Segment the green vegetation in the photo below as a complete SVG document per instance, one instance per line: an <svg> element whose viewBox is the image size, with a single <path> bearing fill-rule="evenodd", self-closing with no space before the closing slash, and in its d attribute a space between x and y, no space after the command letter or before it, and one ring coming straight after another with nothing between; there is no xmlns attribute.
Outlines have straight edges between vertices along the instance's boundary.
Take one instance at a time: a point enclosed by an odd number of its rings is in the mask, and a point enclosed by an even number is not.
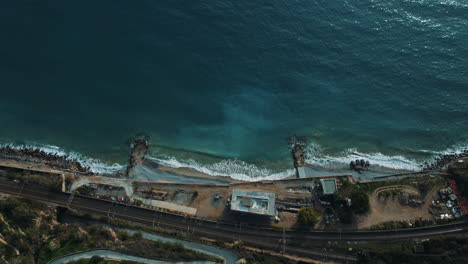
<svg viewBox="0 0 468 264"><path fill-rule="evenodd" d="M91 196L91 193L86 185L83 185L81 186L75 190L75 192L81 195L87 196Z"/></svg>
<svg viewBox="0 0 468 264"><path fill-rule="evenodd" d="M139 188L139 182L133 181L132 183L132 187L135 189Z"/></svg>
<svg viewBox="0 0 468 264"><path fill-rule="evenodd" d="M240 258L245 260L247 264L296 264L296 261L289 260L289 259L277 256L273 256L265 254L260 253L255 251L250 251L246 250L243 246L243 242L242 242L237 241L233 247L238 253L240 257Z"/></svg>
<svg viewBox="0 0 468 264"><path fill-rule="evenodd" d="M462 194L465 198L468 198L468 159L464 159L466 160L462 163L455 163L449 166L449 172L453 177L456 181L459 187Z"/></svg>
<svg viewBox="0 0 468 264"><path fill-rule="evenodd" d="M128 221L119 219L110 218L103 216L99 216L87 213L82 213L72 210L67 211L69 214L82 219L84 222L91 220L100 221L116 227L122 228L137 229L145 231L150 232L161 234L177 238L187 240L196 240L195 237L190 237L187 233L181 232L176 231L165 228L161 228ZM136 236L141 236L141 233L137 233Z"/></svg>
<svg viewBox="0 0 468 264"><path fill-rule="evenodd" d="M435 187L438 188L443 188L446 184L446 179L442 177L434 176L436 177L430 177L426 175L421 175L421 176L405 178L395 180L379 181L375 182L363 183L359 184L360 188L364 191L370 195L377 189L382 187L391 186L406 185L411 186L417 189L421 192L421 195L425 195L426 192Z"/></svg>
<svg viewBox="0 0 468 264"><path fill-rule="evenodd" d="M298 222L301 224L314 227L313 226L317 223L320 213L313 208L311 207L303 207L299 209L298 216Z"/></svg>
<svg viewBox="0 0 468 264"><path fill-rule="evenodd" d="M53 174L36 172L19 170L20 169L8 169L6 176L10 179L15 179L19 180L24 183L32 183L40 185L47 187L51 189L60 191L62 186L62 180L59 174Z"/></svg>
<svg viewBox="0 0 468 264"><path fill-rule="evenodd" d="M344 224L351 224L353 220L353 213L351 208L347 207L339 207L337 208L336 209L337 215L340 220L341 223Z"/></svg>
<svg viewBox="0 0 468 264"><path fill-rule="evenodd" d="M0 254L7 263L36 263L40 264L47 263L52 259L71 253L98 248L107 248L126 253L154 259L167 259L180 261L201 260L219 261L219 259L185 248L181 243L168 243L143 239L141 233L130 234L125 231L116 232L109 228L95 225L64 224L57 221L56 209L27 199L18 199L9 197L0 201L0 236L5 242L0 241ZM109 263L107 262L95 262L99 263Z"/></svg>
<svg viewBox="0 0 468 264"><path fill-rule="evenodd" d="M369 197L362 184L358 185L352 184L345 182L342 186L339 191L334 194L333 199L334 206L336 213L342 224L351 224L353 220L353 214L363 214L368 212L370 208ZM349 207L345 204L347 199L351 199L351 207Z"/></svg>
<svg viewBox="0 0 468 264"><path fill-rule="evenodd" d="M191 236L185 233L158 227L153 227L129 221L95 216L97 215L85 214L71 210L69 214L80 218L84 221L89 220L96 220L104 222L117 227L125 228L138 229L174 237L185 240L189 240L206 244L210 244L222 248L234 249L241 257L247 260L247 264L266 264L264 263L273 264L292 264L297 262L291 261L285 258L273 256L266 254L258 253L249 251L244 248L242 243L238 243L233 246L230 244L218 240L211 242L205 240L201 240L199 236ZM141 235L141 233L135 233L134 237Z"/></svg>
<svg viewBox="0 0 468 264"><path fill-rule="evenodd" d="M352 247L354 251L370 251L376 253L385 253L394 252L406 254L411 254L414 246L414 243L409 241L403 241L401 242L390 242L370 244L358 244L350 246L351 245L345 244L341 245L340 248L345 249Z"/></svg>
<svg viewBox="0 0 468 264"><path fill-rule="evenodd" d="M133 202L134 205L136 206L140 206L144 203L142 201L138 199L134 199Z"/></svg>
<svg viewBox="0 0 468 264"><path fill-rule="evenodd" d="M418 244L425 250L421 254L415 253L412 251L414 244L410 242L388 243L384 244L364 245L354 246L355 249L362 250L364 254L361 254L358 262L366 264L368 263L385 264L395 263L418 264L458 263L468 263L468 238L446 238L436 237Z"/></svg>
<svg viewBox="0 0 468 264"><path fill-rule="evenodd" d="M421 219L416 219L413 223L413 225L411 225L407 222L403 221L392 221L380 223L370 227L370 230L389 230L402 229L416 227L423 227L430 226L438 224L438 225L451 223L459 221L461 220L456 219L445 219L431 220L425 219L419 218Z"/></svg>
<svg viewBox="0 0 468 264"><path fill-rule="evenodd" d="M384 198L394 197L397 196L402 192L401 189L397 188L389 190L387 190L379 192L378 195L379 198L383 197Z"/></svg>
<svg viewBox="0 0 468 264"><path fill-rule="evenodd" d="M292 264L297 262L293 261L292 261L285 258L276 257L268 255L256 253L254 252L245 252L241 253L241 255L246 261L249 264Z"/></svg>
<svg viewBox="0 0 468 264"><path fill-rule="evenodd" d="M140 264L139 262L129 261L124 260L120 261L114 260L105 260L104 258L97 256L93 256L92 258L88 259L82 259L75 261L68 262L65 264Z"/></svg>
<svg viewBox="0 0 468 264"><path fill-rule="evenodd" d="M361 189L357 188L354 188L351 193L350 198L352 202L351 207L352 211L356 214L364 214L368 212L370 208L369 199L369 197L367 193Z"/></svg>

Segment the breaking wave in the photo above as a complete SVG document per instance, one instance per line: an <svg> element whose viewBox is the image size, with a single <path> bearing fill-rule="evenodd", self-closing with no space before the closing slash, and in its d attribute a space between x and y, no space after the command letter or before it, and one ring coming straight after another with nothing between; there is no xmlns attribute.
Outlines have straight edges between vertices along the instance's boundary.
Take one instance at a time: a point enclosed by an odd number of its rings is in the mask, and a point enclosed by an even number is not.
<svg viewBox="0 0 468 264"><path fill-rule="evenodd" d="M258 166L239 160L227 159L211 164L202 164L192 159L180 161L173 157L165 158L146 157L161 165L173 168L189 168L213 176L225 176L244 181L273 180L289 177L294 175L294 170L290 169L280 172L276 172L267 168L259 168Z"/></svg>
<svg viewBox="0 0 468 264"><path fill-rule="evenodd" d="M38 149L43 151L46 153L65 157L69 160L75 160L79 162L83 167L89 167L92 172L98 174L109 174L114 173L126 167L117 163L111 164L107 164L97 159L92 158L88 157L76 152L68 152L64 150L57 146L51 145L30 145L0 144L0 147L4 147L8 146L12 148L19 149Z"/></svg>
<svg viewBox="0 0 468 264"><path fill-rule="evenodd" d="M417 171L421 169L419 162L412 160L400 155L394 156L388 156L381 153L361 153L354 149L348 149L336 156L332 156L324 154L322 147L316 144L310 144L305 147L306 157L306 162L316 167L327 169L348 169L351 161L358 159L368 160L371 165L371 170L384 171Z"/></svg>
<svg viewBox="0 0 468 264"><path fill-rule="evenodd" d="M379 153L363 153L359 152L355 149L348 149L335 156L325 155L323 149L319 144L310 144L305 147L306 157L306 162L315 166L315 167L327 169L345 169L349 168L349 163L354 160L359 159L369 160L371 166L371 170L376 171L390 172L393 171L417 171L421 170L422 166L425 162L429 163L433 163L437 157L440 157L445 155L460 154L468 149L468 144L464 143L462 144L458 144L441 151L427 150L418 150L417 152L422 154L428 158L419 161L400 155L390 156Z"/></svg>
<svg viewBox="0 0 468 264"><path fill-rule="evenodd" d="M355 149L348 149L336 155L325 154L324 150L320 145L312 143L307 145L305 149L306 157L306 163L310 164L313 168L330 172L335 171L338 173L349 172L349 164L352 160L361 159L368 160L371 165L371 171L384 172L419 171L423 162L410 159L402 155L388 156L381 153L363 153L359 152ZM188 168L203 173L214 176L224 176L243 181L274 180L290 177L295 174L291 160L291 168L280 171L262 167L236 159L227 159L209 164L203 164L193 159L179 159L167 156L157 157L147 156L147 158L161 165L173 168ZM109 174L114 173L125 168L125 166L117 163L111 164L104 163L98 159L88 157L79 153L66 151L57 146L49 145L26 145L0 144L1 147L9 146L16 149L29 148L39 149L47 153L66 157L71 160L75 160L79 162L85 167L89 167L93 173L102 174ZM419 150L418 152L423 153L429 158L424 161L431 163L435 158L443 155L458 154L468 149L468 144L459 144L442 151L426 150Z"/></svg>

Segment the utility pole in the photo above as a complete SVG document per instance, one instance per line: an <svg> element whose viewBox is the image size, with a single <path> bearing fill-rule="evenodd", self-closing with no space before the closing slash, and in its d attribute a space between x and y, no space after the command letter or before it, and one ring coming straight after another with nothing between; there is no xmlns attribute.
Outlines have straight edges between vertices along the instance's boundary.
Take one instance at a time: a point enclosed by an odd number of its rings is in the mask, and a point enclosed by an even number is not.
<svg viewBox="0 0 468 264"><path fill-rule="evenodd" d="M19 192L19 194L21 194L26 184L26 182L23 182L23 183Z"/></svg>
<svg viewBox="0 0 468 264"><path fill-rule="evenodd" d="M115 213L119 207L119 203L117 202L113 202L112 205L113 210L114 208L114 212L112 214L112 218L115 218ZM115 209L114 207L115 205Z"/></svg>
<svg viewBox="0 0 468 264"><path fill-rule="evenodd" d="M70 206L74 197L75 193L73 192L70 196L67 203L67 208L70 208Z"/></svg>
<svg viewBox="0 0 468 264"><path fill-rule="evenodd" d="M195 217L194 219L193 223L194 221L193 225L192 234L196 233L195 232L197 221L197 220Z"/></svg>
<svg viewBox="0 0 468 264"><path fill-rule="evenodd" d="M242 224L243 223L239 222L239 235L238 240L241 241L241 234L242 228Z"/></svg>
<svg viewBox="0 0 468 264"><path fill-rule="evenodd" d="M160 211L160 215L159 215L157 227L161 226L160 225L160 221L162 216L162 211Z"/></svg>
<svg viewBox="0 0 468 264"><path fill-rule="evenodd" d="M282 239L282 254L284 255L286 252L285 253L286 243L285 229L283 226Z"/></svg>

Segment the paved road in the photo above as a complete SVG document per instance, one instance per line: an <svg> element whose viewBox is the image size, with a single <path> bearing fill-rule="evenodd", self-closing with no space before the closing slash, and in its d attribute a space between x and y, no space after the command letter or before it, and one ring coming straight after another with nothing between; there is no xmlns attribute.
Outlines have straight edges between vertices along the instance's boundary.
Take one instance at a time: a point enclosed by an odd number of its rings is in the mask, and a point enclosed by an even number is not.
<svg viewBox="0 0 468 264"><path fill-rule="evenodd" d="M97 214L140 223L178 230L200 236L227 241L241 240L247 245L277 251L282 249L282 238L285 237L287 242L285 248L287 253L316 258L324 258L342 260L356 260L355 256L350 256L313 249L303 248L297 245L305 241L321 241L325 244L329 241L385 241L427 237L431 236L463 233L468 231L468 223L462 223L414 229L391 231L322 232L318 231L314 232L284 231L279 230L242 225L225 224L185 217L117 203L114 202L60 192L54 192L39 186L11 181L0 177L0 192L18 195L40 201L71 208L84 212Z"/></svg>

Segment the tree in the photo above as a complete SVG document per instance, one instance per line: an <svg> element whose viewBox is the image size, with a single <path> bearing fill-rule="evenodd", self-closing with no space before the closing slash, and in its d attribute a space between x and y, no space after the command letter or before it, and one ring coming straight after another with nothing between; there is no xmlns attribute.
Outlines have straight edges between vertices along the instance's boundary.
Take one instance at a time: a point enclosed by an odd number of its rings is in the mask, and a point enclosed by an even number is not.
<svg viewBox="0 0 468 264"><path fill-rule="evenodd" d="M125 241L129 239L130 237L129 233L127 231L123 230L118 233L118 237L121 241Z"/></svg>
<svg viewBox="0 0 468 264"><path fill-rule="evenodd" d="M320 215L314 208L310 207L303 207L299 209L298 218L298 222L302 224L310 226L314 226L316 222L317 222Z"/></svg>
<svg viewBox="0 0 468 264"><path fill-rule="evenodd" d="M363 214L368 212L370 208L369 199L368 194L362 190L357 188L355 188L351 193L351 199L352 203L351 208L355 214Z"/></svg>

